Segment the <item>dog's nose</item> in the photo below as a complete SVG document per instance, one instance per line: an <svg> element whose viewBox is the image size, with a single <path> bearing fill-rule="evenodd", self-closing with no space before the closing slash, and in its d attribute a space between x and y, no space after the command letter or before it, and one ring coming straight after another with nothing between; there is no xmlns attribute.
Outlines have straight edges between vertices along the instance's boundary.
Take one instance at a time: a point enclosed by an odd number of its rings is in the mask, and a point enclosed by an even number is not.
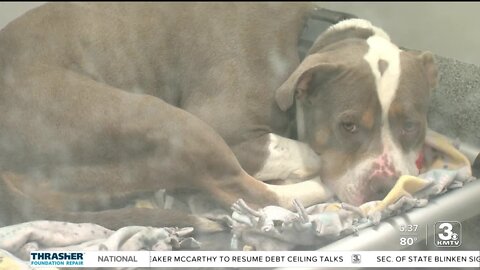
<svg viewBox="0 0 480 270"><path fill-rule="evenodd" d="M369 193L367 197L371 200L382 200L390 191L393 187L397 180L399 176L395 173L396 174L386 174L382 175L378 174L373 177L369 179L368 187Z"/></svg>
<svg viewBox="0 0 480 270"><path fill-rule="evenodd" d="M380 200L384 198L388 193L394 185L400 174L395 168L389 156L385 152L374 161L368 178L366 199L371 200Z"/></svg>

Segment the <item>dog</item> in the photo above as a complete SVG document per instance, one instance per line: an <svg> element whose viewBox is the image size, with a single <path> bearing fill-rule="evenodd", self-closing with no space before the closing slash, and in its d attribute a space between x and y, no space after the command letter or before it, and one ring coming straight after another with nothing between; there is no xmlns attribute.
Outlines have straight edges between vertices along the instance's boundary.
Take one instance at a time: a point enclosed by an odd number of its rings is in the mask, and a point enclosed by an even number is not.
<svg viewBox="0 0 480 270"><path fill-rule="evenodd" d="M76 222L92 222L113 229L129 225L160 226L193 226L199 231L222 230L221 226L205 218L162 209L126 208L126 203L159 190L193 190L206 195L225 208L241 198L254 207L278 205L291 209L293 198L308 206L335 197L355 205L384 196L401 174L415 174L425 136L427 103L436 83L436 66L431 52L403 51L393 44L385 32L364 20L354 19L338 23L319 36L303 61L298 58L297 46L307 15L316 7L305 3L50 3L28 12L2 29L0 35L0 124L1 220L8 224L37 219L49 219ZM297 140L288 137L292 126L296 126ZM281 179L282 185L268 182Z"/></svg>

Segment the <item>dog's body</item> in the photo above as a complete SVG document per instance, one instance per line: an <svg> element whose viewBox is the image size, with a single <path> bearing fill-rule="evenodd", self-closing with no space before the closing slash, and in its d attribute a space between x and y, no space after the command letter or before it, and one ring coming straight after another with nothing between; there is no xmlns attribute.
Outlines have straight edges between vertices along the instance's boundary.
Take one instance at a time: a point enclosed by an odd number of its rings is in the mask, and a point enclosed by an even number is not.
<svg viewBox="0 0 480 270"><path fill-rule="evenodd" d="M425 123L425 109L435 73L430 55L415 55L402 52L372 26L348 26L318 40L301 66L296 46L307 14L313 7L308 4L249 4L245 3L159 4L55 4L38 8L13 22L0 32L0 168L2 172L2 211L8 223L43 218L93 222L112 228L133 224L158 226L175 225L193 225L206 230L217 229L204 219L158 210L122 208L127 201L159 189L194 189L205 193L225 208L241 197L254 206L274 204L289 207L292 199L297 198L307 205L323 201L333 195L318 178L289 185L269 185L257 180L305 180L320 175L339 198L358 204L373 197L378 190L393 185L395 175L410 172L423 142ZM296 88L299 94L297 112L301 137L307 144L284 138L292 119L286 111L292 107ZM404 117L416 125L415 133L399 139L391 132ZM317 100L319 84L328 89L342 87L322 101ZM340 134L330 122L338 123L351 134ZM347 94L360 81L361 91ZM359 167L354 173L346 174L347 166ZM378 138L364 143L368 135ZM350 101L364 99L358 106ZM352 34L352 40L339 36ZM414 71L400 74L406 68ZM356 81L347 82L345 77Z"/></svg>

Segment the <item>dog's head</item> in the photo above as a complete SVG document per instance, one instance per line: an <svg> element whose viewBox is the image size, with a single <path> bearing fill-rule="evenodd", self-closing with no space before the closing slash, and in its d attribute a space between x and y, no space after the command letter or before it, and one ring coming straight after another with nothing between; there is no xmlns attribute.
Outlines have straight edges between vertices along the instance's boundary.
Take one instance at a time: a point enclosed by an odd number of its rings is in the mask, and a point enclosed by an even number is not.
<svg viewBox="0 0 480 270"><path fill-rule="evenodd" d="M430 94L436 85L437 72L432 53L426 52L421 53L402 50L392 43L386 33L364 20L354 19L341 22L333 26L317 39L306 58L276 92L276 101L283 111L293 106L296 97L297 110L301 116L297 121L300 139L308 143L321 159L321 178L337 195L343 201L358 205L370 200L381 199L393 186L400 175L407 174L418 174L417 163L421 153L426 131L426 117Z"/></svg>

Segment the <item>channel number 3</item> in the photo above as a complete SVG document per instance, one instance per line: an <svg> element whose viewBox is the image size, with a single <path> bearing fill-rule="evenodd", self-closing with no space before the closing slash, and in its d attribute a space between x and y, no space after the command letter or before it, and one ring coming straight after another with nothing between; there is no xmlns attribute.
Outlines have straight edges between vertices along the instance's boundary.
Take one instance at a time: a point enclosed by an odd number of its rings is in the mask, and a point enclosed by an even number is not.
<svg viewBox="0 0 480 270"><path fill-rule="evenodd" d="M438 233L438 237L442 240L457 240L458 238L458 234L453 232L453 227L451 223L441 223L438 228L441 230L443 230L442 233Z"/></svg>

